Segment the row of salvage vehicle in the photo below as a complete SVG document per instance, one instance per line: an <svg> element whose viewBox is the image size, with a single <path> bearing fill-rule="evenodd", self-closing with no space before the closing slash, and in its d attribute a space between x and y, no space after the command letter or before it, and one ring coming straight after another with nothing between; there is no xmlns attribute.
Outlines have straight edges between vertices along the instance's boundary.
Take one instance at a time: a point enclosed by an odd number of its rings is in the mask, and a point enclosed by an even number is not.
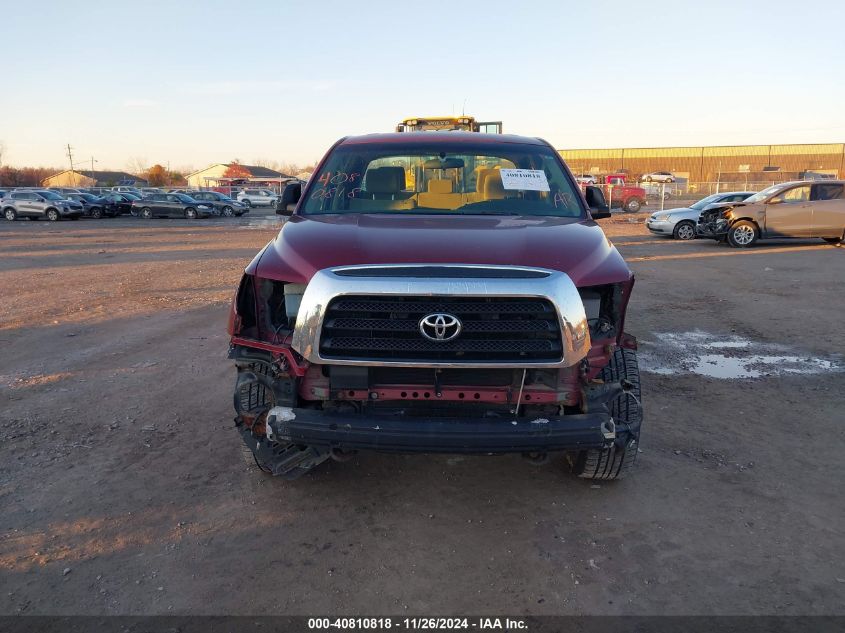
<svg viewBox="0 0 845 633"><path fill-rule="evenodd" d="M686 240L710 238L737 248L747 248L763 238L820 238L832 244L841 244L845 236L845 181L827 181L821 182L793 181L773 185L759 192L725 192L711 195L686 208L655 212L645 221L650 233Z"/></svg>
<svg viewBox="0 0 845 633"><path fill-rule="evenodd" d="M148 219L155 217L175 217L189 219L209 217L228 217L239 216L249 212L251 206L215 191L170 191L154 190L139 192L108 190L94 191L64 188L51 189L19 188L11 190L0 190L0 211L5 219L11 221L24 218L54 221L66 219L76 220L82 217L100 218L130 215Z"/></svg>

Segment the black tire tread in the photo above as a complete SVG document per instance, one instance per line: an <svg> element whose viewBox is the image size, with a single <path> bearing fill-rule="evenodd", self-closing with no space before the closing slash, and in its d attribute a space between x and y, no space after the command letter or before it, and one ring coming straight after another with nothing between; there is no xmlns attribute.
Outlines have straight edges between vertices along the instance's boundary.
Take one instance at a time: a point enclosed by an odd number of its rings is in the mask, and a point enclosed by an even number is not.
<svg viewBox="0 0 845 633"><path fill-rule="evenodd" d="M641 399L640 378L636 351L617 347L607 366L602 370L601 377L605 382L615 382L626 378L633 386L632 392L637 399L626 394L609 403L609 410L619 430L625 431L625 425L635 425L638 429L643 419L642 408L637 401ZM632 471L638 454L638 437L636 441L628 441L623 448L615 444L606 449L593 449L579 452L571 463L571 470L580 478L594 480L611 480L622 479Z"/></svg>

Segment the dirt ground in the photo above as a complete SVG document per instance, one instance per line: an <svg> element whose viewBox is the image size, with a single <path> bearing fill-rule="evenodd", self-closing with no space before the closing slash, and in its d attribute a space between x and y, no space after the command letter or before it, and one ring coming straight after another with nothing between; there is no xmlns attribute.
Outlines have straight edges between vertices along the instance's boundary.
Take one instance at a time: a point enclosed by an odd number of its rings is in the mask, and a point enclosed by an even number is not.
<svg viewBox="0 0 845 633"><path fill-rule="evenodd" d="M539 468L519 458L361 454L348 463L330 463L294 483L264 477L245 465L232 420L233 367L226 357L226 308L243 268L277 229L275 220L22 222L0 224L0 609L1 614L845 614L845 520L843 452L845 320L845 250L811 240L773 242L740 252L705 241L682 243L653 237L627 217L602 222L638 276L626 328L641 341L645 418L637 471L631 480L595 485L569 477L559 461Z"/></svg>

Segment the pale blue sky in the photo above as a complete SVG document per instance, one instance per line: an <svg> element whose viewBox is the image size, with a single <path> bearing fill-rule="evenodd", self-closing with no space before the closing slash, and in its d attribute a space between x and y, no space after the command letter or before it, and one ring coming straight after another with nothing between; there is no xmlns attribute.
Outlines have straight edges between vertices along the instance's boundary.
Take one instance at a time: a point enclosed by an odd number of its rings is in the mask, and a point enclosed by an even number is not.
<svg viewBox="0 0 845 633"><path fill-rule="evenodd" d="M0 91L0 140L5 146L4 163L65 166L64 144L71 143L80 162L96 156L99 168L123 169L131 159L198 167L238 157L247 164L257 159L305 163L318 159L335 139L348 134L389 131L404 117L460 113L462 108L482 120L503 120L506 132L544 137L559 148L844 141L845 130L845 3L820 1L710 2L411 2L258 1L152 2L53 1L25 3L2 0L2 87Z"/></svg>

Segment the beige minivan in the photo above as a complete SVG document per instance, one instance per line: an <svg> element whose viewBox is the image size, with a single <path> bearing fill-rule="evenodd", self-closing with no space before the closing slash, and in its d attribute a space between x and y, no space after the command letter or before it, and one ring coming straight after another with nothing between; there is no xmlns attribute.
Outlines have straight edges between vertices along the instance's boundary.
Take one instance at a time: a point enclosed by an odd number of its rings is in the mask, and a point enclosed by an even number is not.
<svg viewBox="0 0 845 633"><path fill-rule="evenodd" d="M777 184L761 191L743 201L719 205L702 212L697 227L697 235L725 241L735 248L749 247L759 239L774 238L821 238L833 244L841 244L845 235L845 181L835 180L819 181L796 181Z"/></svg>

